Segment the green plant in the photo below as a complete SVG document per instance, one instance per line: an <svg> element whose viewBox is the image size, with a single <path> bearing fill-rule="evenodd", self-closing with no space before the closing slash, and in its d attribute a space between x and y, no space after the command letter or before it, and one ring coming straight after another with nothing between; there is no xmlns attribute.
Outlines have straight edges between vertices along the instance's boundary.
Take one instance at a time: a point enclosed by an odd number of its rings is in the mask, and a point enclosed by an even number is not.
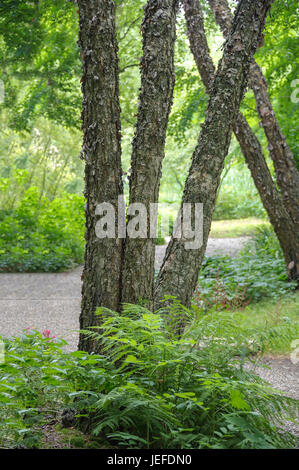
<svg viewBox="0 0 299 470"><path fill-rule="evenodd" d="M276 299L290 292L296 288L296 282L288 281L286 270L285 263L277 240L272 230L266 225L258 230L254 241L249 243L235 259L228 256L220 256L206 257L203 262L199 277L198 285L194 300L196 302L207 310L216 305L218 309L232 308L236 308L244 306L251 302L256 302L268 298Z"/></svg>
<svg viewBox="0 0 299 470"><path fill-rule="evenodd" d="M57 198L51 201L45 197L40 198L37 188L32 187L26 191L17 208L12 211L0 211L0 271L56 271L68 269L83 261L84 245L84 200L81 196L65 194L63 198Z"/></svg>
<svg viewBox="0 0 299 470"><path fill-rule="evenodd" d="M213 220L222 220L239 219L253 217L264 218L266 214L252 179L251 179L248 168L240 165L231 168L222 183L217 200L213 217Z"/></svg>
<svg viewBox="0 0 299 470"><path fill-rule="evenodd" d="M67 343L63 340L51 336L50 331L46 329L43 333L27 329L22 336L9 339L3 339L5 346L5 361L0 366L0 447L13 447L18 446L30 448L41 447L43 435L43 426L52 421L55 425L64 409L72 403L74 395L83 382L87 387L92 383L94 387L102 381L102 369L95 370L95 365L102 362L102 358L89 355L83 352L65 353L63 348Z"/></svg>
<svg viewBox="0 0 299 470"><path fill-rule="evenodd" d="M265 253L276 258L283 258L283 256L281 248L272 226L267 224L262 224L256 228L254 239L255 248L258 253Z"/></svg>
<svg viewBox="0 0 299 470"><path fill-rule="evenodd" d="M54 421L55 431L61 434L62 440L69 436L69 445L87 446L121 448L279 448L295 446L295 438L281 429L285 420L295 417L298 401L280 395L244 366L253 352L260 349L262 341L258 336L248 338L229 313L211 312L207 314L195 307L190 310L184 308L173 298L171 304L159 313L153 313L139 306L125 305L122 314L105 310L97 311L102 318L101 328L86 332L102 344L102 356L79 351L68 353L63 350L64 342L52 337L48 329L42 333L27 331L19 338L5 339L5 362L0 365L0 447L42 447L44 426ZM83 435L71 430L67 434L56 425L65 410L74 410L77 424L87 435L83 441ZM188 322L182 338L174 336L171 319L177 318L180 312Z"/></svg>
<svg viewBox="0 0 299 470"><path fill-rule="evenodd" d="M295 402L287 398L283 398L267 387L252 372L244 371L244 363L251 352L260 348L259 338L249 339L240 332L230 316L225 316L216 312L206 316L199 309L186 310L175 301L166 309L167 315L177 317L178 312L189 318L188 325L182 337L173 336L172 322L162 314L154 314L139 306L125 305L122 315L104 309L98 312L102 317L101 333L94 331L84 332L101 342L103 353L112 367L113 388L105 387L105 391L78 406L84 409L90 432L99 437L108 439L113 446L161 448L268 448L288 446L292 439L271 424L274 410L278 423L283 412L290 411Z"/></svg>

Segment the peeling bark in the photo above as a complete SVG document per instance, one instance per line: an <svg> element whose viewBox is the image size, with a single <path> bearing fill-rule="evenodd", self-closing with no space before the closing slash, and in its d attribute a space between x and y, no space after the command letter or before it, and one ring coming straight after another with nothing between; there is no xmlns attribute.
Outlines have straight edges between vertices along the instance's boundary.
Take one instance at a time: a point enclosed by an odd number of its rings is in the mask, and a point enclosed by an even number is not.
<svg viewBox="0 0 299 470"><path fill-rule="evenodd" d="M273 181L260 144L257 138L242 114L239 112L233 129L253 178L255 184L281 246L285 260L288 274L291 279L299 279L299 235L279 193ZM185 0L184 4L187 27L187 31L191 49L200 74L203 82L208 92L214 79L215 68L211 58L206 38L201 6L199 0ZM226 11L216 9L217 13L225 17Z"/></svg>
<svg viewBox="0 0 299 470"><path fill-rule="evenodd" d="M104 202L109 202L117 208L118 195L123 193L121 173L120 117L117 46L114 13L114 2L110 0L78 0L80 25L79 41L83 66L82 87L83 96L82 127L84 134L82 156L85 161L86 230L85 235L86 242L85 261L83 276L82 297L80 321L80 328L85 329L99 324L99 320L95 315L95 310L99 305L118 311L120 298L120 287L121 265L123 246L122 240L116 237L112 238L98 239L95 230L97 220L96 211L97 204ZM80 334L79 349L89 351L97 351L97 344Z"/></svg>
<svg viewBox="0 0 299 470"><path fill-rule="evenodd" d="M267 87L266 81L261 69L254 60L250 68L249 80L249 84L254 93L256 101L257 109L268 143L268 149L274 165L277 182L283 198L285 207L286 207L295 225L297 233L299 232L299 175L293 155L280 128L278 121L272 106ZM226 37L230 29L232 16L227 0L208 0L211 7L215 15L216 20L220 27L225 37Z"/></svg>
<svg viewBox="0 0 299 470"><path fill-rule="evenodd" d="M156 307L161 306L161 302L164 296L168 294L174 295L186 306L190 305L191 300L197 281L199 271L206 248L216 198L217 190L230 142L232 130L246 86L246 82L250 64L260 39L267 12L271 5L271 1L265 0L242 0L237 9L229 36L224 47L224 52L210 90L210 97L205 119L194 154L183 194L182 203L203 203L204 212L203 227L203 244L201 248L194 250L186 249L184 245L184 238L178 239L172 238L167 248L166 254L158 278L155 291L155 301Z"/></svg>
<svg viewBox="0 0 299 470"><path fill-rule="evenodd" d="M149 0L146 6L144 19L142 24L143 42L143 56L141 62L141 87L136 132L133 142L131 166L132 172L130 179L130 203L143 203L147 209L147 238L126 238L123 272L122 302L135 303L147 301L150 308L153 296L155 248L154 241L149 232L150 218L149 204L158 202L162 160L163 160L168 120L172 102L174 83L174 53L176 13L177 0ZM133 218L128 217L128 222Z"/></svg>

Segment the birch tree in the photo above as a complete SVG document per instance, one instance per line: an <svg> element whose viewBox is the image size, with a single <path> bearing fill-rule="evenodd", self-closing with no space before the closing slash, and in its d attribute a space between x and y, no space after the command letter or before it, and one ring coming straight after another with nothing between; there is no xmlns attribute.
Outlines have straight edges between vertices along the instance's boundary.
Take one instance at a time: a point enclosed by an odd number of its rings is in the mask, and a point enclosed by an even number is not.
<svg viewBox="0 0 299 470"><path fill-rule="evenodd" d="M272 225L280 243L286 263L286 269L290 278L296 280L299 276L299 232L288 210L281 195L277 189L270 172L265 159L262 148L257 138L243 115L239 111L233 129L250 171L255 184ZM184 6L188 37L193 55L200 75L208 93L215 76L215 68L211 58L205 32L202 9L199 0L184 0ZM228 34L227 28L226 30L228 14L226 9L220 8L220 1L216 0L210 2L217 17L221 15L224 34Z"/></svg>
<svg viewBox="0 0 299 470"><path fill-rule="evenodd" d="M232 130L246 86L249 67L260 39L266 16L272 0L240 0L218 69L209 91L210 95L206 116L193 157L181 204L202 203L204 208L203 229L203 243L200 248L190 249L185 248L186 237L178 239L173 236L170 242L154 290L154 240L149 237L142 239L119 236L117 221L125 219L124 206L117 203L122 197L121 147L117 44L115 30L115 10L113 0L78 0L80 24L80 44L83 67L82 85L83 97L82 127L84 136L82 156L85 161L86 231L86 248L83 280L80 325L84 329L100 324L95 313L97 307L106 307L120 312L123 301L134 303L144 300L158 307L166 294L176 296L185 306L190 304L207 242L219 181L230 142ZM143 21L143 56L141 60L141 86L136 131L133 143L130 186L130 203L144 203L146 208L158 200L161 165L163 158L167 125L172 99L174 80L173 52L175 37L175 18L177 1L148 0ZM112 230L116 232L114 238L98 238L96 231L99 216L105 216L111 207L115 208ZM98 349L95 343L81 334L79 348L90 351ZM127 231L130 223L132 214L128 214ZM194 226L194 213L191 220ZM100 203L102 210L97 210Z"/></svg>

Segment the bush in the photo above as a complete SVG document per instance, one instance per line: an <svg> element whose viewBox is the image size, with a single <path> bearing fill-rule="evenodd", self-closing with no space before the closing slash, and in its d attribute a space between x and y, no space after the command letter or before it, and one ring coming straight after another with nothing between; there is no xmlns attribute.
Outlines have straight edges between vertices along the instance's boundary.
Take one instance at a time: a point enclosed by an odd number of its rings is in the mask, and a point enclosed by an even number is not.
<svg viewBox="0 0 299 470"><path fill-rule="evenodd" d="M41 197L37 188L32 187L25 192L16 209L8 210L0 209L0 272L53 272L66 270L84 262L84 240L85 221L84 208L84 198L78 195L65 193L63 197L50 200L46 197ZM164 245L166 240L160 233L155 240L155 244Z"/></svg>
<svg viewBox="0 0 299 470"><path fill-rule="evenodd" d="M228 256L215 256L205 258L200 272L197 290L195 294L194 301L208 310L216 305L219 309L228 308L236 308L243 307L252 302L256 302L268 298L276 299L290 292L296 288L296 282L292 281L288 281L285 264L280 246L271 226L265 225L256 229L257 234L254 238L253 242L249 242L236 258L232 258Z"/></svg>
<svg viewBox="0 0 299 470"><path fill-rule="evenodd" d="M100 330L85 332L101 343L103 355L90 355L79 351L68 354L62 351L62 344L56 344L49 334L42 335L36 332L28 332L22 337L6 341L6 362L0 366L0 416L0 446L24 445L28 447L37 447L42 438L42 424L57 417L66 406L77 413L77 424L89 434L91 439L105 447L120 448L276 448L293 447L295 442L293 437L280 429L286 419L293 417L299 403L289 398L283 397L264 384L253 372L244 369L244 364L249 353L259 346L259 338L247 339L229 315L212 312L209 316L198 309L187 310L175 302L167 311L168 321L159 313L154 314L139 306L125 305L122 314L104 310L97 311L103 321ZM190 320L182 338L175 337L171 332L169 319L179 312Z"/></svg>
<svg viewBox="0 0 299 470"><path fill-rule="evenodd" d="M56 271L68 269L83 261L84 243L84 200L82 196L65 194L63 198L58 198L51 201L45 197L40 198L37 188L30 188L25 193L16 210L7 212L3 210L0 214L0 271Z"/></svg>

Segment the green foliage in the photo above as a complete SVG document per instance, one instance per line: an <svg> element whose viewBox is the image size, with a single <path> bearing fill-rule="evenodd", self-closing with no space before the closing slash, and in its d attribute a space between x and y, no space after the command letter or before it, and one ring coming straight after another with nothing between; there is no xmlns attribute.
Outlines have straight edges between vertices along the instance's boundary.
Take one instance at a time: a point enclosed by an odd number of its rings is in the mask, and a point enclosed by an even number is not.
<svg viewBox="0 0 299 470"><path fill-rule="evenodd" d="M42 334L36 331L27 330L21 337L17 337L10 340L5 340L5 363L0 365L0 414L1 418L0 433L0 447L10 447L18 445L31 448L40 446L42 438L42 426L57 417L73 399L72 394L76 389L76 384L86 380L86 385L92 382L95 387L96 381L101 382L101 370L94 370L94 365L101 362L101 358L91 357L82 352L66 353L62 349L66 342L50 336L50 332L46 329Z"/></svg>
<svg viewBox="0 0 299 470"><path fill-rule="evenodd" d="M293 0L276 0L271 9L271 15L268 19L265 32L265 45L257 52L257 60L262 65L268 85L270 95L279 123L296 160L299 169L299 151L298 146L297 131L299 123L298 102L298 82L293 83L298 77L298 30L299 26L298 7L297 3ZM294 92L296 100L290 97Z"/></svg>
<svg viewBox="0 0 299 470"><path fill-rule="evenodd" d="M255 246L258 253L266 253L271 256L277 258L283 258L282 251L278 240L275 234L273 227L269 225L264 224L256 227L256 233L254 239Z"/></svg>
<svg viewBox="0 0 299 470"><path fill-rule="evenodd" d="M199 279L199 290L203 301L207 300L213 303L218 302L223 303L222 298L228 302L242 296L245 302L258 301L268 297L277 298L289 292L296 287L295 283L287 280L286 270L284 261L280 258L274 259L270 256L255 254L244 254L236 258L231 258L227 256L219 256L209 257L204 260Z"/></svg>
<svg viewBox="0 0 299 470"><path fill-rule="evenodd" d="M30 129L34 120L41 115L49 119L69 127L79 127L80 123L79 119L81 102L79 77L81 69L79 50L77 45L78 27L78 17L75 5L71 2L60 0L51 1L47 0L28 2L17 0L6 0L1 2L0 13L0 53L1 63L5 65L0 78L4 81L6 92L6 99L4 105L9 111L11 125L17 130Z"/></svg>
<svg viewBox="0 0 299 470"><path fill-rule="evenodd" d="M3 68L0 72L0 77L4 82L6 93L4 105L9 115L10 126L19 131L30 130L40 116L69 128L80 128L81 90L81 61L79 49L77 44L79 28L78 6L73 1L57 0L42 0L27 3L21 0L4 0L0 7L0 58ZM125 137L134 125L138 99L139 74L138 67L141 54L141 41L140 26L142 21L144 0L130 0L130 2L116 1L116 20L119 45L120 69L121 76L120 85L121 95L120 100L124 115L123 132Z"/></svg>
<svg viewBox="0 0 299 470"><path fill-rule="evenodd" d="M213 220L226 220L253 217L264 218L266 213L248 169L242 164L234 162L236 163L231 167L222 181L216 203L215 210L213 216ZM232 158L236 159L233 154Z"/></svg>
<svg viewBox="0 0 299 470"><path fill-rule="evenodd" d="M0 272L32 272L36 271L47 272L61 271L72 268L78 264L83 263L84 253L84 198L78 195L61 192L61 196L51 199L43 195L39 188L31 186L27 189L28 170L15 170L12 178L0 178L0 188L3 192L3 202L0 211ZM159 229L155 244L162 245L166 243L164 235L161 231L161 225L159 216ZM17 199L14 189L17 184L20 195Z"/></svg>
<svg viewBox="0 0 299 470"><path fill-rule="evenodd" d="M116 367L113 389L101 396L100 401L93 401L93 416L89 423L93 433L106 438L116 446L162 448L211 448L236 447L263 448L287 445L271 439L281 439L278 432L269 426L272 405L279 412L280 406L270 390L265 389L255 375L244 371L244 356L255 347L238 329L229 316L215 314L205 315L199 310L189 311L176 303L167 311L167 323L164 317L131 305L126 305L122 315L106 311L98 312L104 316L100 336L96 333L86 333L102 342L104 356ZM169 316L177 318L178 311L191 321L182 338L178 339L171 334ZM265 404L271 402L270 409Z"/></svg>
<svg viewBox="0 0 299 470"><path fill-rule="evenodd" d="M205 258L200 273L198 286L195 300L203 305L208 309L212 306L217 305L220 309L244 306L251 302L255 302L268 298L276 299L290 292L296 288L296 283L287 279L286 267L279 244L274 234L272 229L266 225L261 228L257 228L258 233L254 243L249 243L242 251L238 257L234 258L226 256L217 256Z"/></svg>
<svg viewBox="0 0 299 470"><path fill-rule="evenodd" d="M5 361L0 367L0 446L23 445L27 447L37 447L42 438L41 433L42 425L50 419L57 418L66 407L76 410L78 424L88 432L94 442L106 447L127 448L281 448L294 446L294 437L279 428L286 419L293 419L299 405L296 401L280 395L244 366L247 355L259 345L257 337L250 341L228 315L214 312L208 316L198 309L186 310L175 301L162 314L153 313L139 306L125 305L122 314L104 310L97 311L103 321L99 331L94 329L85 333L101 342L103 355L90 355L80 351L69 353L62 351L63 341L55 342L48 331L42 333L28 331L21 337L5 341L6 348ZM174 336L169 325L179 311L189 321L182 338Z"/></svg>
<svg viewBox="0 0 299 470"><path fill-rule="evenodd" d="M0 209L13 209L19 202L26 190L32 186L38 187L40 196L46 196L50 199L61 197L64 192L80 192L83 188L83 163L79 157L81 142L81 134L76 131L69 131L44 119L40 119L30 135L17 133L7 128L7 118L3 115L0 124L1 139L0 144L0 183L1 187L0 200Z"/></svg>
<svg viewBox="0 0 299 470"><path fill-rule="evenodd" d="M0 271L56 271L68 269L83 261L84 243L84 201L83 197L65 194L63 198L57 198L52 201L40 196L37 188L32 187L25 192L16 210L12 211L1 210L0 215Z"/></svg>

